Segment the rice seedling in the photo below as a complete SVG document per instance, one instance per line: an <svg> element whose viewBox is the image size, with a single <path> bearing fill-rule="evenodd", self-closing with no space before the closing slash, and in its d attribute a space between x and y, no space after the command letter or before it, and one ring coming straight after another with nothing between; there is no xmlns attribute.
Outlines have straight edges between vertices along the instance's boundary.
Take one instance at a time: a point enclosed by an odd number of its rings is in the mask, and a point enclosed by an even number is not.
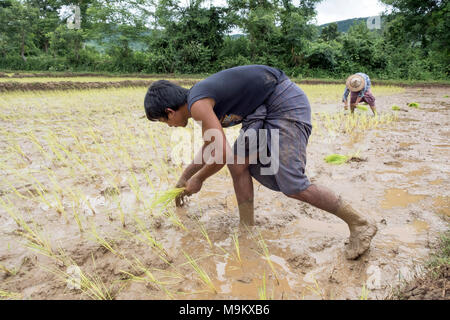
<svg viewBox="0 0 450 320"><path fill-rule="evenodd" d="M181 275L172 273L164 272L165 274L169 274L169 276L164 276L162 280L158 280L155 274L149 269L136 257L134 257L134 262L130 264L135 271L140 275L136 275L130 272L122 270L120 272L128 276L130 281L139 282L152 285L161 290L165 292L165 293L170 299L174 298L173 294L167 289L167 286L178 283L183 277ZM167 281L167 279L173 280L176 279L176 281ZM158 269L154 269L155 271L159 271Z"/></svg>
<svg viewBox="0 0 450 320"><path fill-rule="evenodd" d="M23 237L27 242L26 246L35 251L48 257L53 258L57 255L53 250L51 244L50 239L41 233L38 229L36 225L32 226L28 224L25 220L14 212L12 203L8 199L8 203L1 198L0 199L0 204L22 230L17 230L17 234Z"/></svg>
<svg viewBox="0 0 450 320"><path fill-rule="evenodd" d="M3 300L18 300L22 298L22 295L19 293L10 292L2 290L0 290L0 299Z"/></svg>
<svg viewBox="0 0 450 320"><path fill-rule="evenodd" d="M129 185L137 200L142 202L143 198L143 197L139 184L135 175L134 172L131 172L131 178L128 178L128 181Z"/></svg>
<svg viewBox="0 0 450 320"><path fill-rule="evenodd" d="M22 149L20 145L17 143L10 147L14 150L12 151L14 151L18 154L31 165L32 161L25 153Z"/></svg>
<svg viewBox="0 0 450 320"><path fill-rule="evenodd" d="M337 154L333 154L329 155L324 158L325 162L330 164L339 165L346 163L350 158L348 156Z"/></svg>
<svg viewBox="0 0 450 320"><path fill-rule="evenodd" d="M399 106L395 105L393 107L392 105L392 110L395 111L400 111L401 109Z"/></svg>
<svg viewBox="0 0 450 320"><path fill-rule="evenodd" d="M270 257L270 254L268 248L260 231L259 229L258 232L258 238L257 242L260 249L261 249L262 253L263 256L266 261L271 269L274 276L278 286L280 283L279 279L274 265Z"/></svg>
<svg viewBox="0 0 450 320"><path fill-rule="evenodd" d="M169 208L165 210L164 210L163 214L176 226L185 231L188 231L187 227L185 226L175 212L175 211Z"/></svg>
<svg viewBox="0 0 450 320"><path fill-rule="evenodd" d="M362 111L368 111L368 108L366 106L362 105L357 105L356 108Z"/></svg>
<svg viewBox="0 0 450 320"><path fill-rule="evenodd" d="M367 130L376 128L381 125L385 125L389 124L397 119L396 113L370 116L364 113L356 113L349 116L342 112L337 113L321 113L313 114L312 120L316 125L316 134L318 134L322 137L327 136L335 139L339 134L343 133L353 135L359 135Z"/></svg>
<svg viewBox="0 0 450 320"><path fill-rule="evenodd" d="M0 264L0 271L1 271L8 275L13 276L17 274L18 270L16 269L11 269L4 266L5 265Z"/></svg>
<svg viewBox="0 0 450 320"><path fill-rule="evenodd" d="M84 229L80 218L79 205L79 201L78 199L71 201L72 205L72 210L74 217L75 220L79 229L80 233L84 233Z"/></svg>
<svg viewBox="0 0 450 320"><path fill-rule="evenodd" d="M368 300L368 296L370 292L367 288L365 284L363 284L363 286L361 290L360 300Z"/></svg>
<svg viewBox="0 0 450 320"><path fill-rule="evenodd" d="M232 234L232 238L236 254L236 258L238 262L242 265L242 261L240 251L239 241L238 237L237 232L234 232L233 236Z"/></svg>
<svg viewBox="0 0 450 320"><path fill-rule="evenodd" d="M19 192L9 181L5 181L6 183L14 194L18 197L24 200L30 200L34 197L32 195L28 196L26 196ZM29 190L28 191L29 193Z"/></svg>
<svg viewBox="0 0 450 320"><path fill-rule="evenodd" d="M139 232L143 237L130 233L131 235L142 242L147 244L152 248L157 249L159 255L162 255L161 254L165 257L169 257L168 253L167 252L164 248L162 244L158 241L156 239L145 225L144 223L137 215L133 214L134 219L137 224L137 228ZM164 257L164 261L170 264L165 258Z"/></svg>
<svg viewBox="0 0 450 320"><path fill-rule="evenodd" d="M199 218L195 217L196 222L199 227L201 233L209 245L211 249L212 247L213 249L213 245L210 239L207 231L203 224L201 222Z"/></svg>
<svg viewBox="0 0 450 320"><path fill-rule="evenodd" d="M84 233L84 228L81 220L82 216L80 210L81 205L83 196L78 192L77 192L71 189L73 188L68 187L67 190L69 193L69 198L71 198L71 201L72 213L76 223L79 229L80 233Z"/></svg>
<svg viewBox="0 0 450 320"><path fill-rule="evenodd" d="M306 288L318 296L320 296L322 300L325 300L325 295L323 291L320 287L316 279L313 276L314 286L315 287L307 286Z"/></svg>
<svg viewBox="0 0 450 320"><path fill-rule="evenodd" d="M160 205L163 207L161 208L167 208L171 202L172 203L179 195L181 195L185 188L173 188L165 191L161 194L160 195L156 195L155 198L152 203L151 208L154 208Z"/></svg>
<svg viewBox="0 0 450 320"><path fill-rule="evenodd" d="M266 281L266 277L265 270L263 275L262 282L262 287L258 288L258 294L259 300L268 300L267 294Z"/></svg>
<svg viewBox="0 0 450 320"><path fill-rule="evenodd" d="M43 202L48 208L53 208L53 207L52 203L48 200L47 201L46 194L47 194L46 189L36 178L31 175L29 175L29 178L35 182L31 182L34 188L33 190L36 191Z"/></svg>
<svg viewBox="0 0 450 320"><path fill-rule="evenodd" d="M69 285L71 285L75 289L79 289L91 299L94 300L112 300L113 298L111 288L107 287L106 285L98 275L91 275L82 270L73 260L69 258L65 258L64 265L66 268L70 268L72 270L76 270L76 272L66 272L59 269L55 267L42 266L42 268L56 276ZM95 260L93 256L92 257L93 263L95 269Z"/></svg>
<svg viewBox="0 0 450 320"><path fill-rule="evenodd" d="M420 105L418 103L414 102L410 103L407 105L412 108L419 108Z"/></svg>
<svg viewBox="0 0 450 320"><path fill-rule="evenodd" d="M198 265L196 261L192 258L183 250L183 254L188 261L188 262L194 270L196 273L198 277L213 293L217 293L217 290L211 280L207 273Z"/></svg>
<svg viewBox="0 0 450 320"><path fill-rule="evenodd" d="M92 224L91 227L91 232L90 232L96 242L109 251L120 258L123 258L123 256L120 252L113 248L113 243L111 243L99 234L97 231L95 224Z"/></svg>
<svg viewBox="0 0 450 320"><path fill-rule="evenodd" d="M113 196L114 202L115 202L118 209L119 215L119 219L124 229L126 227L125 214L125 213L123 210L120 199L118 194L114 194Z"/></svg>

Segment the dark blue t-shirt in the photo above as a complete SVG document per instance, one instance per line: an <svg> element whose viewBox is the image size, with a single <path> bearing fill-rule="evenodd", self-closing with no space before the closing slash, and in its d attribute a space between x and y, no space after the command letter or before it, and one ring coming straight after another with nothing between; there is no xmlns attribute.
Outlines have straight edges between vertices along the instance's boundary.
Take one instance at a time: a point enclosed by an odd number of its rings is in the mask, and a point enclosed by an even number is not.
<svg viewBox="0 0 450 320"><path fill-rule="evenodd" d="M200 99L211 98L215 100L214 111L223 127L229 127L240 123L248 115L265 102L265 101L273 92L278 84L282 81L288 79L284 72L278 69L262 65L250 65L246 66L241 66L221 71L195 84L190 90L188 96L188 110L190 111L193 104Z"/></svg>

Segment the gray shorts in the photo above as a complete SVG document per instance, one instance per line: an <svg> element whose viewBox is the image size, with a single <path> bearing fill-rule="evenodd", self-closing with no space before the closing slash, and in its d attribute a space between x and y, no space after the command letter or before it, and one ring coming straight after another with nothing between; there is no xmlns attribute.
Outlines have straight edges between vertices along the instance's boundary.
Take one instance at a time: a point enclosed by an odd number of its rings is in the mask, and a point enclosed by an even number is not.
<svg viewBox="0 0 450 320"><path fill-rule="evenodd" d="M248 165L251 176L263 185L272 190L281 192L287 195L293 195L308 188L311 183L305 174L306 158L306 149L312 128L311 123L311 110L309 102L304 92L294 83L287 79L279 84L271 96L267 99L266 103L257 108L253 113L243 119L241 133L235 143L234 148L235 154L239 144L245 143L248 154L252 152L248 147L248 141L242 138L249 129L266 129L267 139L258 140L258 149L267 147L268 154L273 155L277 148L273 145L271 129L278 129L279 138L278 151L278 170L271 174L263 173L262 169L270 167L272 163L262 162L257 156L257 163Z"/></svg>

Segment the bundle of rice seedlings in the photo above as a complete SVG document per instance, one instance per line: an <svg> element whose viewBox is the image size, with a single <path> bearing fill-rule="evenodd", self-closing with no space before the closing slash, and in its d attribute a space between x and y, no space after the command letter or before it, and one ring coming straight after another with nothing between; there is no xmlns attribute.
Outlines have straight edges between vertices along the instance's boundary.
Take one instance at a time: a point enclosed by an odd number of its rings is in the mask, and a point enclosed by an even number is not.
<svg viewBox="0 0 450 320"><path fill-rule="evenodd" d="M356 108L362 111L368 111L368 108L365 106L361 105L357 105Z"/></svg>
<svg viewBox="0 0 450 320"><path fill-rule="evenodd" d="M165 208L172 202L176 199L176 197L180 195L185 189L186 188L174 188L167 190L158 196L157 195L151 205L151 208L155 208L156 206L160 205L164 208Z"/></svg>
<svg viewBox="0 0 450 320"><path fill-rule="evenodd" d="M324 158L325 162L332 164L339 165L347 162L350 158L350 157L344 155L336 154L332 154L328 156L327 156Z"/></svg>
<svg viewBox="0 0 450 320"><path fill-rule="evenodd" d="M409 103L408 106L414 108L419 108L419 104L415 102L411 102L413 103Z"/></svg>
<svg viewBox="0 0 450 320"><path fill-rule="evenodd" d="M401 109L399 106L395 105L393 107L392 105L392 110L395 111L400 111Z"/></svg>

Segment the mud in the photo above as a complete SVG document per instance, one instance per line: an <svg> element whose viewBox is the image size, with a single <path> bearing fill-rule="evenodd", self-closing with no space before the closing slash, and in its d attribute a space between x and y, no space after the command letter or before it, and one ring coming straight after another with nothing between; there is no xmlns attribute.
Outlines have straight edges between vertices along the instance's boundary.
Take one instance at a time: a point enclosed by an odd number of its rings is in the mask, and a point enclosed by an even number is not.
<svg viewBox="0 0 450 320"><path fill-rule="evenodd" d="M378 230L370 250L358 260L350 261L345 258L344 245L350 233L344 222L327 213L269 190L255 182L255 227L248 229L239 226L238 209L230 176L225 171L206 181L201 192L193 196L185 208L171 208L187 230L180 228L167 216L149 214L131 188L126 175L131 169L140 184L145 185L144 172L148 173L156 186L162 190L174 184L180 169L169 163L170 171L175 172L164 179L156 179L161 167L149 168L149 160L158 160L158 154L148 154L144 144L137 150L151 158L128 167L113 168L119 191L113 189L104 177L80 175L78 179L68 176L62 180L67 185L74 185L88 195L80 204L80 213L86 218L86 230L82 233L72 218L67 221L61 213L39 201L39 188L13 179L13 173L2 169L5 178L13 184L19 193L34 195L33 201L23 200L6 185L2 185L2 197L9 196L27 222L42 227L50 238L54 249L61 247L84 272L97 275L110 290L111 299L258 299L262 297L276 299L359 299L367 288L369 299L382 299L390 295L397 284L413 279L418 266L425 261L440 232L448 230L450 190L445 186L450 184L450 169L448 144L450 113L448 90L432 88L426 94L410 88L401 94L376 98L379 112L391 112L391 105L406 106L407 102L416 101L421 108L398 113L398 121L363 133L356 140L342 133L324 140L312 134L308 150L307 174L313 182L328 186L352 204L354 208L371 216L377 221ZM0 271L0 289L20 294L22 299L88 299L80 290L73 288L53 270L65 271L68 266L29 248L18 232L22 231L4 209L0 208L0 264L12 272ZM131 217L134 211L165 249L167 262L163 261L154 249L139 238L139 227ZM353 161L341 166L327 165L322 158L331 153L353 154L357 151L364 161ZM139 137L149 124L137 121L143 110L132 109L133 121L128 129L139 138L136 143L150 143L147 136ZM18 171L33 167L36 173L50 167L56 174L67 172L63 165L35 161L29 164L25 161ZM185 254L193 257L210 278L215 291L205 285L187 261ZM93 222L99 233L113 245L115 253L101 245L88 230ZM159 282L152 282L149 275L131 263L137 257ZM24 151L31 160L39 158L39 152L24 144ZM336 105L313 105L313 112L336 109ZM117 198L126 214L124 227L118 216ZM105 124L96 126L96 130L107 133L112 129ZM2 120L9 130L20 132L20 126L15 127ZM52 124L64 131L66 125L55 120ZM146 197L153 197L154 191L142 188ZM210 241L202 234L200 226L207 232ZM105 134L105 139L114 139L112 134ZM235 239L239 242L239 255L236 250ZM127 110L117 114L125 117ZM80 146L72 144L74 150Z"/></svg>

